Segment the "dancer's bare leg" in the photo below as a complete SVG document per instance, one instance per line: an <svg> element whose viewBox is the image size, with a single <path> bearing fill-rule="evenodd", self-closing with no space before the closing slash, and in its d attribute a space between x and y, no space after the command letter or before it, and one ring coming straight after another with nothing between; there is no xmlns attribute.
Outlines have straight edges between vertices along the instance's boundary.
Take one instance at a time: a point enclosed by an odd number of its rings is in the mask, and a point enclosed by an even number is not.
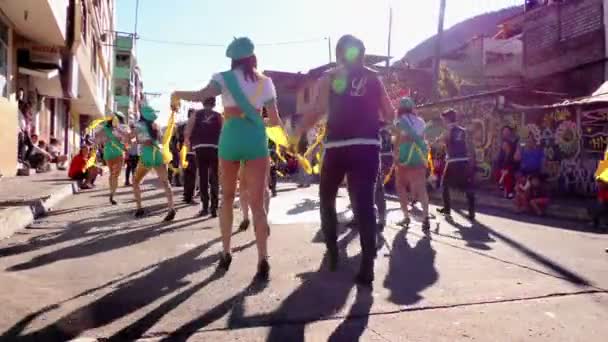
<svg viewBox="0 0 608 342"><path fill-rule="evenodd" d="M142 209L141 190L141 183L148 172L150 170L141 164L139 164L136 169L135 174L133 178L133 188L136 204L137 210Z"/></svg>
<svg viewBox="0 0 608 342"><path fill-rule="evenodd" d="M168 170L166 165L162 165L162 166L155 168L155 171L163 188L164 189L168 204L168 208L171 210L174 210L174 204L173 195L170 183L168 177Z"/></svg>
<svg viewBox="0 0 608 342"><path fill-rule="evenodd" d="M110 174L109 178L110 194L110 202L113 204L117 204L114 200L114 196L116 192L118 185L118 179L120 175L124 163L124 159L122 156L106 162L109 168Z"/></svg>
<svg viewBox="0 0 608 342"><path fill-rule="evenodd" d="M409 211L408 207L409 201L407 186L408 185L406 175L398 166L395 171L397 192L399 197L400 205L404 216L403 223L408 223L410 219Z"/></svg>
<svg viewBox="0 0 608 342"><path fill-rule="evenodd" d="M249 197L249 204L252 212L257 246L258 250L258 257L260 262L267 258L267 241L270 231L267 219L267 212L265 206L264 196L268 189L268 184L269 162L268 158L259 158L259 159L248 161L245 166L245 177L247 181L247 190Z"/></svg>
<svg viewBox="0 0 608 342"><path fill-rule="evenodd" d="M220 179L222 195L221 201L219 218L222 237L223 249L225 254L231 254L231 242L233 218L233 206L235 197L237 180L239 168L240 167L239 162L229 161L220 158L219 163L220 171Z"/></svg>

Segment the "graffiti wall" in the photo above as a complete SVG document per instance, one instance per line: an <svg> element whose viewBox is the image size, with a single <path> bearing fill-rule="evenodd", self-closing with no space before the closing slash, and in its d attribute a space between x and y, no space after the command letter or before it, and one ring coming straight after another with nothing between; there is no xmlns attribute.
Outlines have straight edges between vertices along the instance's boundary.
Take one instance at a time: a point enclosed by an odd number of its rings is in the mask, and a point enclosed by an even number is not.
<svg viewBox="0 0 608 342"><path fill-rule="evenodd" d="M528 134L532 134L544 149L545 153L544 173L548 176L548 180L555 190L562 194L567 195L577 194L582 195L592 194L596 191L593 176L598 160L584 151L581 126L579 126L579 107L549 109L533 113L526 113L526 130Z"/></svg>
<svg viewBox="0 0 608 342"><path fill-rule="evenodd" d="M477 164L477 180L489 182L491 178L493 161L498 157L501 127L508 126L513 128L522 143L531 135L543 147L545 154L544 172L551 188L557 193L565 195L590 195L596 192L594 174L597 163L608 143L608 109L585 112L576 107L545 109L532 112L506 112L497 110L496 97L474 99L442 106L439 105L420 109L420 113L427 120L439 117L440 113L449 108L455 109L459 115L459 121L470 133L475 149Z"/></svg>
<svg viewBox="0 0 608 342"><path fill-rule="evenodd" d="M511 125L516 128L517 123L521 123L521 114L497 115L496 104L496 97L492 96L490 97L480 98L442 106L436 106L424 108L419 112L427 121L439 118L440 114L444 111L450 108L454 109L459 115L458 120L469 132L475 150L477 165L477 179L483 181L490 181L492 170L492 163L497 155L499 146L498 141L500 129L505 125Z"/></svg>

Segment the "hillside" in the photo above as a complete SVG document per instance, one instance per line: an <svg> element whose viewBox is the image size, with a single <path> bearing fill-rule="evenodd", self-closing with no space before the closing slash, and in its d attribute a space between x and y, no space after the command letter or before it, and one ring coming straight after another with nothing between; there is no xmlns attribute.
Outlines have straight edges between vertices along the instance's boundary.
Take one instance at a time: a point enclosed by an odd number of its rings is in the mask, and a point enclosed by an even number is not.
<svg viewBox="0 0 608 342"><path fill-rule="evenodd" d="M516 6L480 15L463 21L444 31L444 35L443 40L444 44L443 51L449 51L461 46L475 36L494 36L498 31L497 25L507 19L523 11L523 6ZM430 57L434 54L436 35L424 41L405 54L403 60L413 65L417 65L422 61Z"/></svg>

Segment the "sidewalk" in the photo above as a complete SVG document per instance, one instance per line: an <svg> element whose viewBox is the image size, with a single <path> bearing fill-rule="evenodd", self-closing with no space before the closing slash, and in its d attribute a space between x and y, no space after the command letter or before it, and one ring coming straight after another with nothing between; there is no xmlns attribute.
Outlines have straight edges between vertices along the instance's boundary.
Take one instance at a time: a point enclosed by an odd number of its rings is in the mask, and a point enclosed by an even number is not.
<svg viewBox="0 0 608 342"><path fill-rule="evenodd" d="M28 176L5 177L0 179L0 239L5 238L11 235L15 232L26 227L34 221L34 219L44 215L61 201L79 190L75 182L67 178L66 171L52 171L47 173L35 174Z"/></svg>

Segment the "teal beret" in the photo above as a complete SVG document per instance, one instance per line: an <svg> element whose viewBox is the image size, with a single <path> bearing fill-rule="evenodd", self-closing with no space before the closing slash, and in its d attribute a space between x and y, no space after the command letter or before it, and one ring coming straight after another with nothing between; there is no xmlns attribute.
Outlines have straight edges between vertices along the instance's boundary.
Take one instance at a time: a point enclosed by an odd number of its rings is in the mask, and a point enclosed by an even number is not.
<svg viewBox="0 0 608 342"><path fill-rule="evenodd" d="M155 110L151 107L147 105L145 105L141 107L140 112L141 116L146 120L152 122L156 120L157 119L157 115Z"/></svg>
<svg viewBox="0 0 608 342"><path fill-rule="evenodd" d="M226 51L226 56L233 60L237 60L253 56L255 47L253 43L250 38L244 37L236 38L231 42Z"/></svg>

